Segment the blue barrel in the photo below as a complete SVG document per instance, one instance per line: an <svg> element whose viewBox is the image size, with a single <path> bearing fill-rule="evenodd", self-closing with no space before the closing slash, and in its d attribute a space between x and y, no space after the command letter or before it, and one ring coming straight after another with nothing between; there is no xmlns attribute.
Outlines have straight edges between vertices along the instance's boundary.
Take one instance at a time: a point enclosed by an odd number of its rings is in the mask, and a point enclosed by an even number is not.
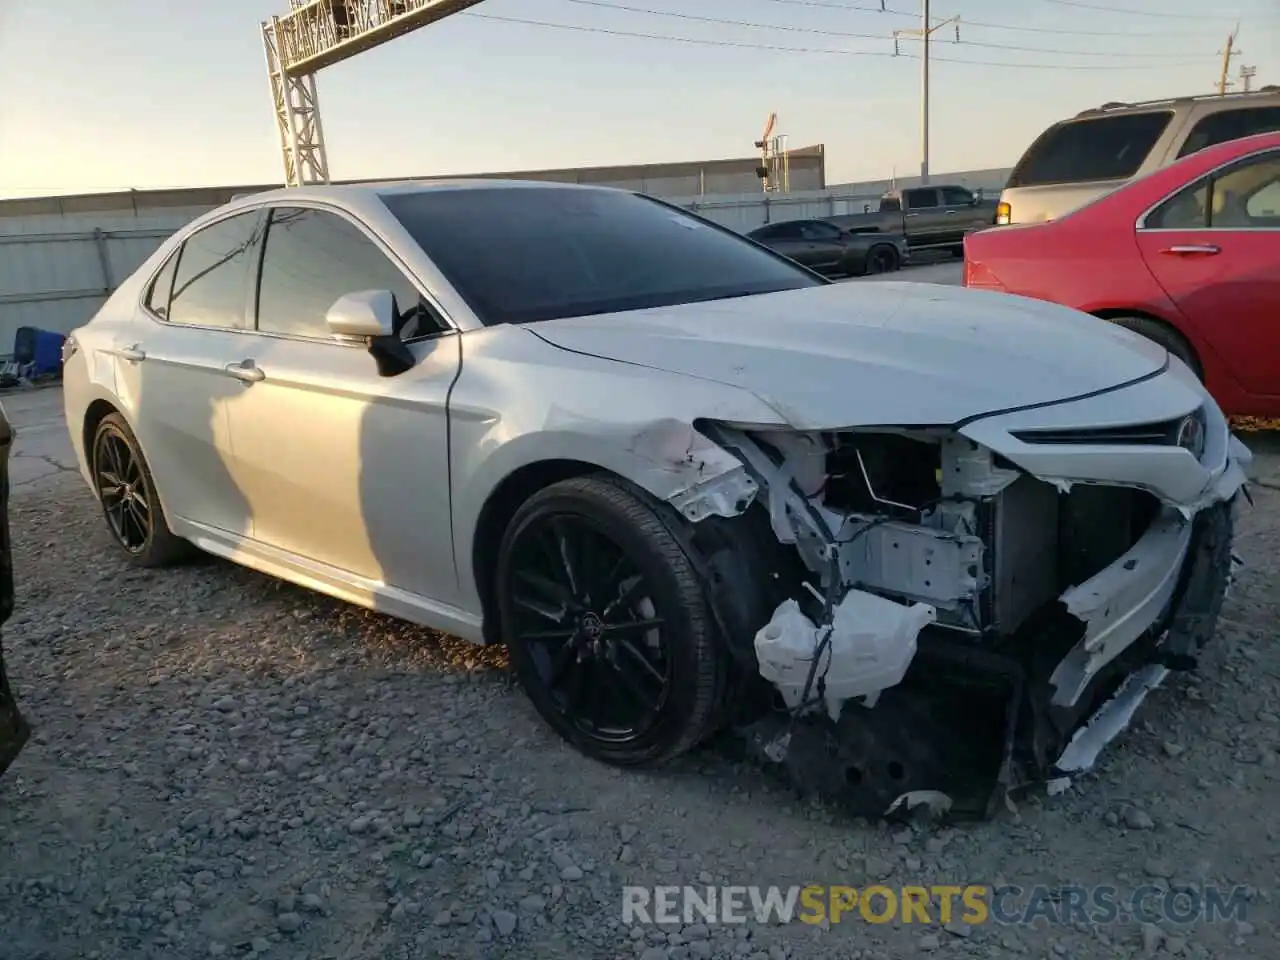
<svg viewBox="0 0 1280 960"><path fill-rule="evenodd" d="M66 335L31 327L20 327L15 333L13 356L15 362L24 366L31 363L34 367L32 374L38 376L59 373L61 368L61 349Z"/></svg>

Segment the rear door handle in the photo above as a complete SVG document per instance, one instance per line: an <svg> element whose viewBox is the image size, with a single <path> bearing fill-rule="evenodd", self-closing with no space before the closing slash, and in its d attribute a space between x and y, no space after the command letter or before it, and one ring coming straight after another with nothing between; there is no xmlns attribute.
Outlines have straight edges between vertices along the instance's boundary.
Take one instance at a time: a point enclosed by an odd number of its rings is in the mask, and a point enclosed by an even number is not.
<svg viewBox="0 0 1280 960"><path fill-rule="evenodd" d="M226 364L223 371L230 376L246 383L255 383L264 380L266 376L263 370L255 365L252 360L246 360L239 363Z"/></svg>
<svg viewBox="0 0 1280 960"><path fill-rule="evenodd" d="M1162 249L1160 252L1164 254L1181 255L1215 255L1221 252L1220 247L1213 245L1175 245L1168 248Z"/></svg>

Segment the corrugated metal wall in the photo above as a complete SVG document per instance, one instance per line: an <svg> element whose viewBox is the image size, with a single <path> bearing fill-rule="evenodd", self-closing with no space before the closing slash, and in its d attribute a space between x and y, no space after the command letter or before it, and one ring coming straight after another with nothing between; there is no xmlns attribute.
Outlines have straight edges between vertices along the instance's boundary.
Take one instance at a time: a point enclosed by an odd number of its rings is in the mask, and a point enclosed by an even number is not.
<svg viewBox="0 0 1280 960"><path fill-rule="evenodd" d="M110 213L0 218L0 353L11 353L15 331L24 325L66 333L85 322L101 306L109 292L132 273L168 235L206 210L202 208L173 208L160 213Z"/></svg>

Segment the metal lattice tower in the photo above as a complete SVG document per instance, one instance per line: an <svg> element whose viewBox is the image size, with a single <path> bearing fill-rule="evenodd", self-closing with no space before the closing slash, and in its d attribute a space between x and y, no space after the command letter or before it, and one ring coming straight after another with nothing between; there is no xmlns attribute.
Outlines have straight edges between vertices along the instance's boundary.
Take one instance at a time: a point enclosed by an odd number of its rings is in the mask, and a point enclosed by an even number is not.
<svg viewBox="0 0 1280 960"><path fill-rule="evenodd" d="M476 5L483 0L290 0L290 12L261 24L264 47L287 186L329 182L329 169L319 108L315 75L318 71Z"/></svg>

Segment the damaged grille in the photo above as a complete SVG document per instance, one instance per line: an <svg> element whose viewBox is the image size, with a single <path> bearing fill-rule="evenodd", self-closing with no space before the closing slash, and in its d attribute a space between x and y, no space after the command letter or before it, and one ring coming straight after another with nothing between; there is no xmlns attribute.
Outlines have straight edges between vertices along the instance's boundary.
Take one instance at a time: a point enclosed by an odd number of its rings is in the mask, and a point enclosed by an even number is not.
<svg viewBox="0 0 1280 960"><path fill-rule="evenodd" d="M830 436L821 498L824 506L847 515L840 560L842 576L849 583L903 600L936 606L939 625L978 635L1010 635L1053 599L1115 562L1142 536L1159 509L1157 498L1135 489L1079 484L1066 493L1021 471L964 439L939 440L898 434Z"/></svg>

